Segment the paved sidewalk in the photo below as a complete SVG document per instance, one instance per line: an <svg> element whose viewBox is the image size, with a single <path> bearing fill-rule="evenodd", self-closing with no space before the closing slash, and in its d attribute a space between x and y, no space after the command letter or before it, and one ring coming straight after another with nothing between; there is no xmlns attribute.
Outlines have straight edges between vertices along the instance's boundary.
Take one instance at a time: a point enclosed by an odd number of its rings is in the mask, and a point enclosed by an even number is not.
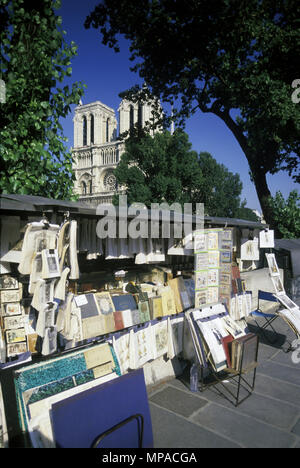
<svg viewBox="0 0 300 468"><path fill-rule="evenodd" d="M192 393L189 389L188 370L181 376L149 391L149 399L153 428L155 448L300 448L300 364L293 364L292 357L292 352L284 353L282 346L287 338L291 341L296 338L282 319L277 319L274 324L276 329L280 334L279 340L272 346L261 338L255 388L253 394L236 408L233 404L219 394L215 387L211 387L202 392ZM251 331L257 331L254 326Z"/></svg>

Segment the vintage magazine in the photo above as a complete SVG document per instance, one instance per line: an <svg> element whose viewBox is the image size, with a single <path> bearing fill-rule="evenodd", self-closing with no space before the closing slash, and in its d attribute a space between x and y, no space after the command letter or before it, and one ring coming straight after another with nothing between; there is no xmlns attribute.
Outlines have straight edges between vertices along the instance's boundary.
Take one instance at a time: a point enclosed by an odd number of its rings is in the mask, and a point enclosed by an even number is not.
<svg viewBox="0 0 300 468"><path fill-rule="evenodd" d="M20 273L25 275L31 273L31 267L33 258L35 253L38 253L45 249L56 249L56 237L58 233L59 229L58 225L49 224L42 222L34 222L28 224L25 233L23 243L21 256L21 260L19 264L18 269Z"/></svg>
<svg viewBox="0 0 300 468"><path fill-rule="evenodd" d="M60 268L58 255L58 251L55 249L44 249L41 254L42 256L42 278L45 279L51 279L60 277Z"/></svg>

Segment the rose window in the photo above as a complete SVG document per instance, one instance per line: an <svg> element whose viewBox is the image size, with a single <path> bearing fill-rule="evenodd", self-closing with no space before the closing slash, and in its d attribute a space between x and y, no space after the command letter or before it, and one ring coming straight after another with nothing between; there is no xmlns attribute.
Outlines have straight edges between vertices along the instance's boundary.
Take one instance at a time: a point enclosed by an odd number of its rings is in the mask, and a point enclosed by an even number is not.
<svg viewBox="0 0 300 468"><path fill-rule="evenodd" d="M104 186L107 191L115 191L117 187L117 183L115 175L111 172L108 172L104 177Z"/></svg>

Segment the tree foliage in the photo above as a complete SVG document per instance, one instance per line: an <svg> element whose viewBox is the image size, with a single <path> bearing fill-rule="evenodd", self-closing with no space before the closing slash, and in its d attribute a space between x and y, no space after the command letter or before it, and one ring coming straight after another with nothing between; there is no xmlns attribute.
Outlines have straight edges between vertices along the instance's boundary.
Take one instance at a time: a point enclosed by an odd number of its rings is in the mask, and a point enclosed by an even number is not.
<svg viewBox="0 0 300 468"><path fill-rule="evenodd" d="M270 192L267 181L267 174L272 174L285 169L296 181L300 181L298 168L300 151L299 141L300 125L300 106L292 101L292 83L298 76L299 71L296 58L300 53L299 5L298 0L196 0L109 0L103 0L86 19L85 26L99 29L102 35L102 42L118 51L119 33L130 41L131 59L134 63L132 69L139 72L153 92L165 102L174 103L173 116L182 121L197 110L213 113L223 120L238 142L248 160L249 168L266 221L272 225L275 221L271 206L268 202ZM127 94L129 98L133 93L129 90Z"/></svg>
<svg viewBox="0 0 300 468"><path fill-rule="evenodd" d="M168 131L158 132L152 137L147 133L139 131L133 134L126 140L125 149L115 173L118 185L126 188L127 200L129 204L140 202L150 207L152 203L160 203L165 202L169 204L176 203L192 203L196 209L196 203L203 203L205 214L212 216L229 217L242 217L249 220L249 214L240 199L242 184L238 174L231 173L224 165L220 164L207 152L202 152L198 155L195 151L191 150L191 144L186 133L178 128L173 135ZM117 197L114 202L118 202Z"/></svg>
<svg viewBox="0 0 300 468"><path fill-rule="evenodd" d="M191 144L188 140L188 136L182 130L178 130L172 135L167 131L156 133L153 137L146 133L132 136L126 140L125 150L115 172L119 185L127 187L128 203L140 202L149 207L154 203L166 202L170 204L176 202L181 204L197 202L203 182L203 177L198 162L197 153L191 150Z"/></svg>
<svg viewBox="0 0 300 468"><path fill-rule="evenodd" d="M60 5L60 1L44 0L36 0L29 2L21 0L0 0L1 25L0 30L0 78L6 82L6 102L0 104L0 149L1 163L0 192L49 196L55 198L72 198L72 155L66 150L64 137L60 119L66 117L71 109L70 105L78 103L83 91L82 83L76 83L71 86L63 85L64 78L72 76L71 59L76 53L76 44L67 44L64 38L65 32L61 30L61 18L54 12Z"/></svg>
<svg viewBox="0 0 300 468"><path fill-rule="evenodd" d="M300 197L297 191L293 189L285 201L281 191L277 191L274 197L270 198L269 202L272 207L277 224L277 236L284 238L293 238L300 239Z"/></svg>

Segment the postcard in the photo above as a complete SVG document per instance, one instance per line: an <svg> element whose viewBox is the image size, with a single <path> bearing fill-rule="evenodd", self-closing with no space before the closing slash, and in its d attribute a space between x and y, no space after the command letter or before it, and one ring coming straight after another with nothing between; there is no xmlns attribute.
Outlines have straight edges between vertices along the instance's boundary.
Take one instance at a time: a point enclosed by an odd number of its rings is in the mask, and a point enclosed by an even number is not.
<svg viewBox="0 0 300 468"><path fill-rule="evenodd" d="M207 302L208 304L215 303L219 302L219 288L217 287L208 287L207 292Z"/></svg>
<svg viewBox="0 0 300 468"><path fill-rule="evenodd" d="M203 252L201 253L197 253L195 256L195 270L198 271L202 270L207 268L208 264L208 252Z"/></svg>
<svg viewBox="0 0 300 468"><path fill-rule="evenodd" d="M204 271L197 271L195 274L195 286L196 290L207 288L208 278L208 271L206 270L202 270Z"/></svg>
<svg viewBox="0 0 300 468"><path fill-rule="evenodd" d="M203 251L207 250L207 238L204 232L204 231L202 232L196 232L194 236L194 251L197 252Z"/></svg>
<svg viewBox="0 0 300 468"><path fill-rule="evenodd" d="M231 283L231 274L229 273L225 273L221 271L220 274L220 284L225 284L230 285Z"/></svg>
<svg viewBox="0 0 300 468"><path fill-rule="evenodd" d="M231 251L221 251L220 254L220 261L221 265L223 263L231 263L232 260L231 255Z"/></svg>
<svg viewBox="0 0 300 468"><path fill-rule="evenodd" d="M214 232L208 232L207 235L207 246L208 250L218 250L219 246L218 237L218 232Z"/></svg>
<svg viewBox="0 0 300 468"><path fill-rule="evenodd" d="M225 240L227 241L231 241L232 239L232 229L224 229L221 233L221 239L225 241Z"/></svg>
<svg viewBox="0 0 300 468"><path fill-rule="evenodd" d="M209 269L208 271L207 282L208 286L218 286L219 282L219 270L217 269Z"/></svg>
<svg viewBox="0 0 300 468"><path fill-rule="evenodd" d="M198 291L195 292L195 308L200 308L207 303L207 288L206 290Z"/></svg>
<svg viewBox="0 0 300 468"><path fill-rule="evenodd" d="M220 255L219 251L209 251L208 254L208 267L211 268L218 268L219 266L219 259Z"/></svg>

